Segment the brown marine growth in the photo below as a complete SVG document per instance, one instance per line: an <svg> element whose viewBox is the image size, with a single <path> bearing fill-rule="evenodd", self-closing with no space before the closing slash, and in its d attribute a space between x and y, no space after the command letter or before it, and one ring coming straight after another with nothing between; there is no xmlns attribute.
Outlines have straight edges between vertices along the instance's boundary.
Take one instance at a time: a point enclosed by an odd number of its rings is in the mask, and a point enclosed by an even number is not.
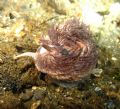
<svg viewBox="0 0 120 109"><path fill-rule="evenodd" d="M40 47L36 52L36 53L29 52L16 56L16 58L18 58L22 56L32 56L34 60L36 66L38 70L47 74L51 77L56 80L61 80L69 82L79 81L82 78L90 74L90 73L95 66L97 62L97 59L96 46L93 40L92 39L90 32L87 26L79 21L78 19L75 18L68 20L61 24L53 26L48 31L49 40L44 37L40 41Z"/></svg>

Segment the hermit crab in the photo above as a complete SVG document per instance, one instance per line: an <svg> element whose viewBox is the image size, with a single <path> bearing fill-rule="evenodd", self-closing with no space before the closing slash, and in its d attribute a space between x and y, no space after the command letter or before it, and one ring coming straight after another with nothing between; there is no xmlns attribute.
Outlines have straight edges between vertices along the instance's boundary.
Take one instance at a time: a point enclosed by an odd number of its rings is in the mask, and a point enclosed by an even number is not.
<svg viewBox="0 0 120 109"><path fill-rule="evenodd" d="M93 69L95 68L97 61L97 54L96 45L91 36L91 32L90 32L88 27L78 19L76 18L72 18L68 20L67 20L60 24L52 26L48 31L48 37L50 37L46 39L44 36L41 40L40 38L40 46L35 53L31 52L27 52L19 55L14 58L17 58L25 56L30 56L33 58L36 68L40 71L50 76L53 80L60 81L68 83L72 83L76 82L80 80L84 77L90 74Z"/></svg>

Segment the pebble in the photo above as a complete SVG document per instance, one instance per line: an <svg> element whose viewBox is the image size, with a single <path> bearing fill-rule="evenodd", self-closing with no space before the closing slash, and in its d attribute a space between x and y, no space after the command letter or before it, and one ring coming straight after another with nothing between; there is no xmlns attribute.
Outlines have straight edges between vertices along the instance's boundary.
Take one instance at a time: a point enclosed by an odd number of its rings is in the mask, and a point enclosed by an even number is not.
<svg viewBox="0 0 120 109"><path fill-rule="evenodd" d="M110 90L113 91L117 91L118 89L117 85L110 81L109 84L110 86Z"/></svg>
<svg viewBox="0 0 120 109"><path fill-rule="evenodd" d="M104 104L107 109L115 109L116 107L113 101L111 100L108 101L108 102Z"/></svg>
<svg viewBox="0 0 120 109"><path fill-rule="evenodd" d="M110 90L112 91L116 91L117 89L117 87L113 84L110 85Z"/></svg>
<svg viewBox="0 0 120 109"><path fill-rule="evenodd" d="M41 100L43 97L44 99L44 97L46 94L46 90L42 89L37 89L33 91L34 95L33 96L33 100Z"/></svg>
<svg viewBox="0 0 120 109"><path fill-rule="evenodd" d="M97 87L94 89L98 96L103 96L104 94L104 93L100 87Z"/></svg>
<svg viewBox="0 0 120 109"><path fill-rule="evenodd" d="M0 63L3 64L4 63L2 59L0 57Z"/></svg>
<svg viewBox="0 0 120 109"><path fill-rule="evenodd" d="M36 90L37 88L38 87L34 86L33 85L32 90Z"/></svg>
<svg viewBox="0 0 120 109"><path fill-rule="evenodd" d="M96 87L95 90L95 92L97 92L101 91L101 88L100 87Z"/></svg>
<svg viewBox="0 0 120 109"><path fill-rule="evenodd" d="M103 71L104 70L100 69L97 68L92 71L92 75L94 75L96 77L100 77Z"/></svg>
<svg viewBox="0 0 120 109"><path fill-rule="evenodd" d="M39 105L40 107L41 101L39 100L37 101L32 104L30 109L38 109Z"/></svg>

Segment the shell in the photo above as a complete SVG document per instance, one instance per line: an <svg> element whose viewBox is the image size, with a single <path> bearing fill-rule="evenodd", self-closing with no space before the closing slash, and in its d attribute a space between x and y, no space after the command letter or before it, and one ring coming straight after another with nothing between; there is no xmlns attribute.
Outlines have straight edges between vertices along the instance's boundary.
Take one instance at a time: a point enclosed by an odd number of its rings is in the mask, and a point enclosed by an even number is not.
<svg viewBox="0 0 120 109"><path fill-rule="evenodd" d="M27 52L17 56L16 58L23 56L32 56L35 62L35 64L38 70L47 74L51 77L56 80L60 80L69 82L78 81L82 78L88 75L89 75L96 65L97 61L97 53L96 46L93 40L92 39L91 34L88 27L83 23L78 20L80 19L74 18L73 18L66 21L61 24L56 25L52 27L48 30L48 33L49 39L46 39L44 36L40 41L40 48L34 53Z"/></svg>

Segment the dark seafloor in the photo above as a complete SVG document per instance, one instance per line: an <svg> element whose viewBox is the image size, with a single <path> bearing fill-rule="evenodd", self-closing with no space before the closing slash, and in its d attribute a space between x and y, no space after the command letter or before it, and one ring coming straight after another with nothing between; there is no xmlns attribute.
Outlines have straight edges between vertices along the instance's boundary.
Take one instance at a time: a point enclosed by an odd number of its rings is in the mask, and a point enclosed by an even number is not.
<svg viewBox="0 0 120 109"><path fill-rule="evenodd" d="M1 0L0 3L0 109L120 109L120 5L119 1L115 0L99 0L90 0L90 3L86 0L81 1L81 0L25 0ZM75 16L80 18L84 20L89 24L93 33L93 37L95 40L97 45L99 56L98 63L95 70L91 75L91 76L86 78L79 83L78 87L74 88L64 88L51 83L47 76L38 71L35 67L32 59L28 57L17 59L19 60L14 60L14 56L24 52L33 51L34 53L39 46L39 37L46 33L47 29L56 22L60 22L70 17ZM97 19L97 23L90 19L89 13ZM92 6L92 10L85 12L83 7L87 5L88 10Z"/></svg>

